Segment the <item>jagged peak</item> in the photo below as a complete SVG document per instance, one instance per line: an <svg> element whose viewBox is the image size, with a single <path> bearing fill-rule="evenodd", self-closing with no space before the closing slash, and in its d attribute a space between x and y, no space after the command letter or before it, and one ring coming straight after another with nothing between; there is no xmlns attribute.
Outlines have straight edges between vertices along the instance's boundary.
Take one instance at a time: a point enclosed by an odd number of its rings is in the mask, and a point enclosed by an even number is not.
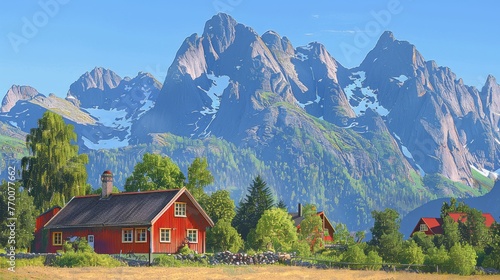
<svg viewBox="0 0 500 280"><path fill-rule="evenodd" d="M495 85L497 84L496 79L493 75L489 74L486 80L485 86L488 85L493 86L491 85Z"/></svg>
<svg viewBox="0 0 500 280"><path fill-rule="evenodd" d="M217 31L223 30L222 26L223 27L228 30L233 29L237 24L236 20L229 15L224 13L218 13L205 23L204 32L203 34L210 34Z"/></svg>
<svg viewBox="0 0 500 280"><path fill-rule="evenodd" d="M12 107L20 100L30 100L34 98L36 96L41 94L34 88L30 86L12 85L10 89L7 92L2 101L2 106L1 104L0 112L9 112Z"/></svg>

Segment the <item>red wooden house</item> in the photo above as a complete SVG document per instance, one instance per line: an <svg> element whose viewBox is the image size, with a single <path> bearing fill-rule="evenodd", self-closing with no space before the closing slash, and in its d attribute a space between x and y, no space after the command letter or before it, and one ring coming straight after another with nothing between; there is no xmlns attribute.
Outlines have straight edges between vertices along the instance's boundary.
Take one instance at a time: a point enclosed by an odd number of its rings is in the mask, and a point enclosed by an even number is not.
<svg viewBox="0 0 500 280"><path fill-rule="evenodd" d="M64 241L76 237L84 237L97 253L113 254L133 252L138 253L174 253L186 244L193 250L201 253L205 253L205 246L206 228L213 226L213 222L186 188L169 190L122 193L112 193L112 173L107 171L102 174L103 190L101 195L78 196L71 199L66 206L58 211L47 212L37 217L37 235L35 235L34 252L55 252L62 249Z"/></svg>
<svg viewBox="0 0 500 280"><path fill-rule="evenodd" d="M423 232L427 235L443 234L443 230L442 228L443 222L443 218L421 218L415 227L410 236L411 236L416 232ZM447 213L455 222L461 221L459 222L465 222L467 219L467 215L464 213ZM494 217L489 213L482 213L483 217L485 217L485 225L489 228L495 221Z"/></svg>
<svg viewBox="0 0 500 280"><path fill-rule="evenodd" d="M316 212L318 213L316 214L321 218L323 225L323 240L325 241L332 242L335 230L323 211ZM302 206L299 202L298 207L298 212L292 212L288 214L292 216L292 221L293 219L294 223L298 230L300 230L300 224L304 218L303 215L302 210Z"/></svg>

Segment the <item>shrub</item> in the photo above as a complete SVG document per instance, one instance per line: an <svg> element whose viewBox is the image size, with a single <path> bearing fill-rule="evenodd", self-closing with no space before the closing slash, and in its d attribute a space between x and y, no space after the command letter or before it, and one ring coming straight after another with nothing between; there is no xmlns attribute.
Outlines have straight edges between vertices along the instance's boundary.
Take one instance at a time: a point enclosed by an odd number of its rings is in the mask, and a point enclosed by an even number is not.
<svg viewBox="0 0 500 280"><path fill-rule="evenodd" d="M154 259L156 260L159 266L168 267L178 267L182 266L182 262L181 261L176 259L173 255L162 255Z"/></svg>
<svg viewBox="0 0 500 280"><path fill-rule="evenodd" d="M354 245L350 246L344 254L343 260L344 262L353 263L365 263L366 261L366 256L364 252L360 247L361 246ZM356 269L360 269L364 267L363 265L349 265L349 267Z"/></svg>
<svg viewBox="0 0 500 280"><path fill-rule="evenodd" d="M462 275L469 275L474 272L476 263L477 257L476 253L473 247L467 244L465 245L460 245L460 243L456 243L450 250L449 255L450 256L449 263L449 268L451 273L456 273Z"/></svg>
<svg viewBox="0 0 500 280"><path fill-rule="evenodd" d="M108 255L100 254L93 252L78 252L71 251L63 253L55 258L53 265L55 266L62 267L89 267L93 266L114 267L121 266L122 263Z"/></svg>
<svg viewBox="0 0 500 280"><path fill-rule="evenodd" d="M369 251L366 258L366 263L372 264L366 267L371 270L379 270L382 268L382 264L383 260L382 257L380 257L376 251Z"/></svg>
<svg viewBox="0 0 500 280"><path fill-rule="evenodd" d="M194 254L194 251L190 249L188 245L184 245L183 247L179 249L178 253L181 254L186 255L190 254Z"/></svg>
<svg viewBox="0 0 500 280"><path fill-rule="evenodd" d="M424 264L430 266L434 266L432 267L424 267L424 270L428 272L435 272L436 270L436 265L440 272L441 271L446 272L450 269L448 269L449 261L450 258L448 253L444 246L441 246L439 249L435 247L430 249L425 257L424 262Z"/></svg>

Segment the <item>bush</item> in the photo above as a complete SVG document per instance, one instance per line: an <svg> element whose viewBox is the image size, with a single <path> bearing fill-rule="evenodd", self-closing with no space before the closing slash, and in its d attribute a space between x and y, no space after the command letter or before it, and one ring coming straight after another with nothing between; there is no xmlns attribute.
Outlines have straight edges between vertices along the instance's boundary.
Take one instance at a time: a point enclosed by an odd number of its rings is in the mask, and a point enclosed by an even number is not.
<svg viewBox="0 0 500 280"><path fill-rule="evenodd" d="M93 266L114 267L121 266L122 264L121 262L108 255L98 254L94 252L78 252L70 251L68 252L62 253L62 255L56 257L53 264L54 266L63 267L89 267Z"/></svg>
<svg viewBox="0 0 500 280"><path fill-rule="evenodd" d="M383 260L382 257L380 257L376 251L369 251L366 257L366 263L369 263L373 265L369 265L366 267L370 270L379 270L382 268L382 264Z"/></svg>
<svg viewBox="0 0 500 280"><path fill-rule="evenodd" d="M182 261L178 260L172 255L162 255L154 259L159 265L159 266L168 267L178 267L182 266Z"/></svg>
<svg viewBox="0 0 500 280"><path fill-rule="evenodd" d="M477 257L476 253L473 247L467 244L465 245L460 245L460 243L456 243L450 250L449 255L450 256L449 263L449 272L458 274L463 275L469 275L473 273L475 269Z"/></svg>
<svg viewBox="0 0 500 280"><path fill-rule="evenodd" d="M41 256L29 259L22 259L20 258L16 259L16 268L30 266L44 266L45 258L46 257ZM6 258L0 258L0 268L6 268L10 267L10 265Z"/></svg>
<svg viewBox="0 0 500 280"><path fill-rule="evenodd" d="M183 255L194 254L194 251L190 249L188 245L184 245L183 247L179 249L178 253Z"/></svg>
<svg viewBox="0 0 500 280"><path fill-rule="evenodd" d="M304 257L308 257L311 255L310 246L305 240L296 240L292 246L292 251L296 252L299 256Z"/></svg>
<svg viewBox="0 0 500 280"><path fill-rule="evenodd" d="M344 262L353 263L365 263L366 261L366 256L363 250L360 246L356 245L352 245L354 246L350 246L344 254L343 260ZM361 265L349 265L350 268L359 269L361 269L365 266Z"/></svg>
<svg viewBox="0 0 500 280"><path fill-rule="evenodd" d="M435 272L436 270L436 265L440 272L441 271L446 272L450 269L448 269L449 261L450 258L448 253L444 246L441 246L439 249L435 247L430 249L425 257L424 262L424 264L430 266L434 266L432 267L424 267L425 272Z"/></svg>

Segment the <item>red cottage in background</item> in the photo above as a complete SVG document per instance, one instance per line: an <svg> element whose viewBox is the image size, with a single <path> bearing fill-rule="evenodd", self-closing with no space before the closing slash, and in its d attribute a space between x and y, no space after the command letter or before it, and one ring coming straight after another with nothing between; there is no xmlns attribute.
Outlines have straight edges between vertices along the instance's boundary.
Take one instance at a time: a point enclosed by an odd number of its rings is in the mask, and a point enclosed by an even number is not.
<svg viewBox="0 0 500 280"><path fill-rule="evenodd" d="M426 235L430 235L443 234L443 230L442 228L443 222L443 218L421 218L418 222L411 234L410 237L416 232L422 232L426 234ZM467 219L467 213L452 213L454 212L446 214L449 216L456 222L460 222L464 223ZM483 213L482 215L485 219L485 226L489 228L495 221L494 217L489 213Z"/></svg>
<svg viewBox="0 0 500 280"><path fill-rule="evenodd" d="M333 242L333 238L335 231L331 223L324 213L324 211L320 211L316 213L321 218L323 226L323 239L324 241ZM291 215L294 223L297 228L297 230L300 230L300 223L304 220L302 208L302 206L299 202L298 207L298 212L290 212L289 215Z"/></svg>
<svg viewBox="0 0 500 280"><path fill-rule="evenodd" d="M113 179L110 171L105 171L101 177L102 183L102 195L81 196L73 197L64 208L54 208L39 216L36 221L37 227L35 233L34 252L55 252L61 249L65 240L70 240L76 237L85 237L96 253L110 254L129 253L175 253L183 246L187 244L189 248L200 253L204 253L206 249L206 229L213 226L213 222L186 188L169 190L122 193L112 193Z"/></svg>

